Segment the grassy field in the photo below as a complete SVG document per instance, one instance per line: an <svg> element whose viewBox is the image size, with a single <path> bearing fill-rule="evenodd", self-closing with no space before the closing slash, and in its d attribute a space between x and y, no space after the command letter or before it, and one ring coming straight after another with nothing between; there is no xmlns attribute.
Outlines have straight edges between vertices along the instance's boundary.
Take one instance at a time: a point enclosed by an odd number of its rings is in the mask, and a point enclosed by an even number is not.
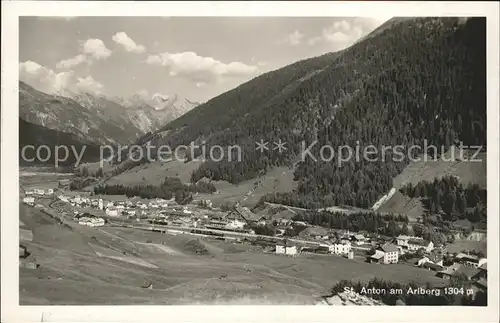
<svg viewBox="0 0 500 323"><path fill-rule="evenodd" d="M412 281L440 283L440 280L427 271L404 265L377 265L365 263L360 259L350 260L335 256L303 255L291 257L268 254L254 246L207 239L201 240L189 235L172 235L114 227L90 228L73 224L68 228L59 226L48 216L36 209L21 206L20 217L24 224L23 229L33 231L33 241L25 241L32 258L41 265L39 270L20 268L20 301L21 305L64 304L220 304L229 302L235 304L314 304L317 296L328 292L329 288L341 279L356 279L367 280L374 277L404 282ZM146 282L153 282L153 289L140 288ZM194 246L201 246L205 252L201 254L195 252Z"/></svg>
<svg viewBox="0 0 500 323"><path fill-rule="evenodd" d="M296 188L297 183L293 181L293 169L285 167L277 167L272 169L263 177L245 181L235 185L225 181L212 181L217 190L215 194L196 194L195 199L209 199L216 205L227 203L241 202L243 206L254 206L264 194L275 192L287 192ZM126 172L107 180L105 184L112 185L159 185L164 181L165 177L179 177L185 184L190 184L191 173L199 167L200 162L193 161L188 163L177 161L160 163L159 162L138 166Z"/></svg>
<svg viewBox="0 0 500 323"><path fill-rule="evenodd" d="M432 181L436 178L440 178L452 175L458 177L459 181L465 186L469 184L477 184L486 189L486 153L481 153L473 159L481 162L472 161L472 156L468 157L469 161L465 160L464 161L456 160L452 161L436 160L426 160L422 157L420 161L412 162L397 176L393 180L394 187L398 190L409 183L415 185L422 181ZM383 212L406 214L410 219L414 221L423 214L423 206L419 199L412 199L403 195L398 191L376 211ZM449 151L444 158L450 158L451 152ZM459 157L458 149L455 153L455 158ZM468 154L464 152L464 157Z"/></svg>
<svg viewBox="0 0 500 323"><path fill-rule="evenodd" d="M474 159L481 160L481 162L454 160L456 161L429 160L425 161L423 158L419 161L410 163L403 171L403 172L394 178L393 182L396 189L398 189L411 182L414 185L421 181L432 181L436 178L440 178L446 176L457 176L460 182L464 185L471 183L477 184L485 188L486 186L486 153L481 153ZM459 153L458 152L454 154L457 158ZM445 156L449 158L450 152Z"/></svg>

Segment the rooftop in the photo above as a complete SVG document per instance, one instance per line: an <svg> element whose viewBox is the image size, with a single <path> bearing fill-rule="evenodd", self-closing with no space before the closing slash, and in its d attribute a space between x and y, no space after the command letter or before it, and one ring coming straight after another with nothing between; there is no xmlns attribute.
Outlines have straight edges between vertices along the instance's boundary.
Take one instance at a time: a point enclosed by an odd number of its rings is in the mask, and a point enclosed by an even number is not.
<svg viewBox="0 0 500 323"><path fill-rule="evenodd" d="M422 239L409 239L408 242L410 244L422 246L428 246L430 242L426 240Z"/></svg>
<svg viewBox="0 0 500 323"><path fill-rule="evenodd" d="M371 255L370 258L377 259L379 259L383 257L384 255L384 253L379 250L376 250L375 254Z"/></svg>
<svg viewBox="0 0 500 323"><path fill-rule="evenodd" d="M393 244L389 243L387 243L379 247L385 252L398 252L398 247Z"/></svg>

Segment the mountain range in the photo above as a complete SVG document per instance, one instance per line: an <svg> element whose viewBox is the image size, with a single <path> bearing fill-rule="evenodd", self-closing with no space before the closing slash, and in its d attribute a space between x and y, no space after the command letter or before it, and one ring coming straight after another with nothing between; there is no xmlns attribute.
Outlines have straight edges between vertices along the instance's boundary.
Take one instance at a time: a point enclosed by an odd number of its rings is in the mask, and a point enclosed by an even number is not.
<svg viewBox="0 0 500 323"><path fill-rule="evenodd" d="M111 98L103 95L98 95L82 92L77 93L65 90L55 94L48 94L37 90L24 82L19 81L19 114L20 118L30 123L42 126L50 129L71 133L84 140L89 140L96 143L109 144L129 144L144 134L154 131L198 105L198 103L174 96L170 98L156 95L149 99L137 96L133 96L129 99L115 97Z"/></svg>

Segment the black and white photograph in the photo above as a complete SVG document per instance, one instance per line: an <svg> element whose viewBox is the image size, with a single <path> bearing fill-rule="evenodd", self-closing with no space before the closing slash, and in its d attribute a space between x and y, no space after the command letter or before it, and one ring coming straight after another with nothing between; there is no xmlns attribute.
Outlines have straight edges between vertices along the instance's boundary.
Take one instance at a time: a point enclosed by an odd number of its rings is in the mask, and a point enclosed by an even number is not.
<svg viewBox="0 0 500 323"><path fill-rule="evenodd" d="M119 2L90 15L70 11L20 14L22 1L17 1L13 33L10 54L2 59L2 94L9 93L9 104L2 100L2 300L7 267L15 281L15 308L73 306L114 306L162 306L191 305L313 305L310 311L330 307L329 313L364 306L448 309L476 312L470 319L483 322L498 321L498 11L498 3L477 3L478 9L465 11L467 3L446 5L450 14L438 14L430 8L444 8L444 3L404 13L401 4L387 2L388 10L369 10L377 4L358 3L363 12L345 9L336 16L333 2L323 2L324 14L307 14L307 2L296 3L297 14L278 13L287 3L238 3L240 12L209 14L233 5L205 3L213 11L196 11L194 3L178 4L193 14L168 14L168 3L135 13L131 2L128 16L114 10ZM418 311L405 319L437 320L459 314L449 310L435 317L420 317ZM36 321L58 321L44 310L33 316ZM362 307L363 318L370 319L369 309ZM16 321L12 309L5 322ZM284 312L267 318L288 318ZM10 32L2 23L2 35ZM85 320L75 314L70 320ZM20 255L13 255L17 243Z"/></svg>

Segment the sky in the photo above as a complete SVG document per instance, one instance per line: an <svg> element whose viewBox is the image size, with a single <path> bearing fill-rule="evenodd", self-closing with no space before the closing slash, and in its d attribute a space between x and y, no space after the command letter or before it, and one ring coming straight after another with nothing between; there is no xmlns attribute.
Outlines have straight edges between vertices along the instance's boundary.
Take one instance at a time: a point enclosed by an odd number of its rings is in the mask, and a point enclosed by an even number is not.
<svg viewBox="0 0 500 323"><path fill-rule="evenodd" d="M177 95L199 102L204 102L245 82L263 73L283 67L296 61L343 49L373 30L389 18L295 17L21 17L19 21L19 75L21 80L46 93L61 93L66 90L127 98L135 94L148 97L158 94L165 96Z"/></svg>

